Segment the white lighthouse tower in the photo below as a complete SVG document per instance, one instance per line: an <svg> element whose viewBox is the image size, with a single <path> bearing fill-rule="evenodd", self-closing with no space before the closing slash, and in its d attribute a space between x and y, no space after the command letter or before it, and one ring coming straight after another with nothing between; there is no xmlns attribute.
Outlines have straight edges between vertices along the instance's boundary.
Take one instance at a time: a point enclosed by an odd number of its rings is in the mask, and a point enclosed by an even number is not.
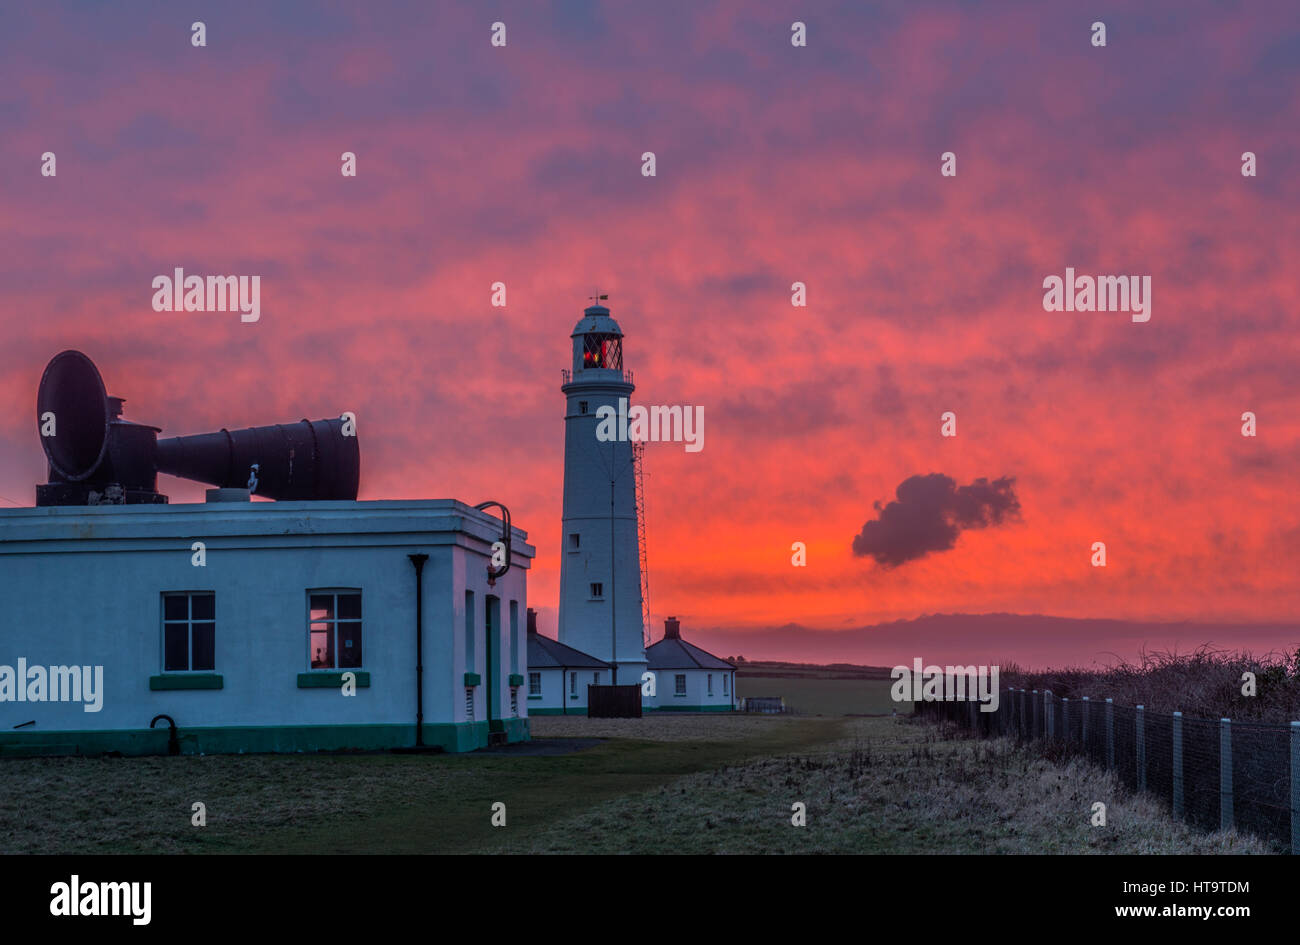
<svg viewBox="0 0 1300 945"><path fill-rule="evenodd" d="M613 664L616 685L640 684L647 665L644 641L633 442L626 440L600 441L597 437L597 412L602 406L618 411L620 397L629 399L634 390L631 372L624 370L621 329L604 305L589 306L572 332L573 350L572 368L564 371L562 390L566 397L562 547L558 635L560 642Z"/></svg>

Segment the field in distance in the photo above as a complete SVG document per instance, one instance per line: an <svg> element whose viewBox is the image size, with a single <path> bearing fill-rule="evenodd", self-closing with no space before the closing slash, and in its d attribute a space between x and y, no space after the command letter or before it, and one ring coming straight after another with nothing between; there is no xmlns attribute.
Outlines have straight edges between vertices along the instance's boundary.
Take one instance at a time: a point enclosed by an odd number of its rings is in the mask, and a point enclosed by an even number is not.
<svg viewBox="0 0 1300 945"><path fill-rule="evenodd" d="M890 668L841 664L821 665L765 661L737 661L736 687L739 698L782 696L786 705L799 714L828 716L883 715L911 713L912 702L894 702L890 694Z"/></svg>

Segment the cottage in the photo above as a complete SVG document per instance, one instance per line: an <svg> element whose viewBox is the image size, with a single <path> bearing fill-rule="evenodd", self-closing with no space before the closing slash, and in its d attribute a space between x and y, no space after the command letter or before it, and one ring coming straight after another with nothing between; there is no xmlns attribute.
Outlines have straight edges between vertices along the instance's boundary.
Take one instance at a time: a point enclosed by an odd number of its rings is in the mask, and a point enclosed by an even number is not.
<svg viewBox="0 0 1300 945"><path fill-rule="evenodd" d="M665 622L665 633L662 639L646 649L649 671L655 675L655 695L649 702L653 708L662 711L733 711L736 705L735 692L735 666L680 638L680 620L670 616Z"/></svg>

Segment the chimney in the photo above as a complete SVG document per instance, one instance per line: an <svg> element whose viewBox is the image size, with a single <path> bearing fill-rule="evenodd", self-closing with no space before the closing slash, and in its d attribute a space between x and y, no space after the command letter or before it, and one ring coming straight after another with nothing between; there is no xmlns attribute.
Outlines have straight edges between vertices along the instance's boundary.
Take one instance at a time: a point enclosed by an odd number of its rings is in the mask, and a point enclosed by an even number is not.
<svg viewBox="0 0 1300 945"><path fill-rule="evenodd" d="M528 608L526 613L527 621L527 630L528 634L537 634L537 614L536 610L532 608Z"/></svg>
<svg viewBox="0 0 1300 945"><path fill-rule="evenodd" d="M665 621L665 626L664 639L680 639L680 621L674 616L670 616Z"/></svg>

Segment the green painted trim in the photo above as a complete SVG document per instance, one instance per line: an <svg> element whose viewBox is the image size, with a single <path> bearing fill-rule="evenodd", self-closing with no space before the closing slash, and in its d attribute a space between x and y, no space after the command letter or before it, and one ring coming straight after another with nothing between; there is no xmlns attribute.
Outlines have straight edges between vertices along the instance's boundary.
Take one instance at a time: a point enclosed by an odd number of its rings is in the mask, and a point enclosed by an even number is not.
<svg viewBox="0 0 1300 945"><path fill-rule="evenodd" d="M736 711L734 706L727 704L715 704L713 705L698 705L694 706L678 705L672 705L652 707L645 707L645 711L690 712L731 712Z"/></svg>
<svg viewBox="0 0 1300 945"><path fill-rule="evenodd" d="M586 712L584 707L571 707L567 713L563 708L556 707L533 708L529 707L529 716L540 716L561 715L565 714L573 716L585 716Z"/></svg>
<svg viewBox="0 0 1300 945"><path fill-rule="evenodd" d="M464 675L464 686L469 687L477 686L481 684L481 676L477 673L466 672Z"/></svg>
<svg viewBox="0 0 1300 945"><path fill-rule="evenodd" d="M164 674L149 677L149 689L154 690L219 690L223 688L223 677L219 674Z"/></svg>
<svg viewBox="0 0 1300 945"><path fill-rule="evenodd" d="M542 700L544 697L541 695L530 695L527 697L529 701L535 700Z"/></svg>
<svg viewBox="0 0 1300 945"><path fill-rule="evenodd" d="M343 684L343 673L348 672L355 673L355 683L358 688L370 688L370 675L369 671L347 670L335 672L318 671L298 674L297 679L297 687L301 689L312 688L341 688Z"/></svg>
<svg viewBox="0 0 1300 945"><path fill-rule="evenodd" d="M414 745L414 724L361 724L353 725L255 726L237 727L178 727L177 732L181 754L220 754L313 752L320 751L376 751ZM157 729L87 731L46 731L0 732L0 757L19 757L104 754L111 751L128 756L164 755L168 753L168 727L160 725ZM488 746L488 722L426 723L423 729L423 743L452 752L470 752ZM531 739L527 718L500 720L509 742L522 742Z"/></svg>
<svg viewBox="0 0 1300 945"><path fill-rule="evenodd" d="M513 687L518 687L524 685L524 677L520 674L510 674L509 679L509 685Z"/></svg>

